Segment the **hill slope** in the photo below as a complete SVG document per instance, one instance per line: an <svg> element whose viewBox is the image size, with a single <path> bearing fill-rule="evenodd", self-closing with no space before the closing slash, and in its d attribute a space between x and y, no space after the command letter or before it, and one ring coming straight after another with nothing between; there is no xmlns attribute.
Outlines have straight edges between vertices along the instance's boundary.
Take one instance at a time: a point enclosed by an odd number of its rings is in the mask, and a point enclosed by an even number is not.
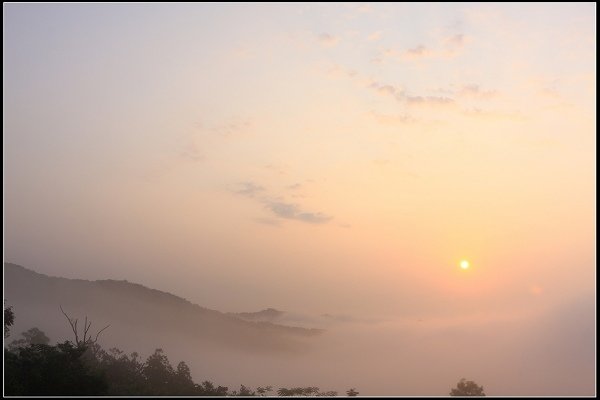
<svg viewBox="0 0 600 400"><path fill-rule="evenodd" d="M103 335L103 340L120 347L128 342L134 350L141 345L160 347L166 345L165 341L184 341L196 347L206 347L223 346L227 348L257 352L298 351L308 344L309 338L319 334L321 330L285 326L262 321L249 321L231 314L227 314L201 307L174 295L125 281L105 280L93 281L52 277L34 272L16 264L4 263L5 283L5 300L14 307L16 317L10 340L26 329L36 326L48 333L51 338L58 341L72 338L72 332L60 310L59 305L72 317L83 319L86 314L93 323L91 331L95 332L107 324L112 325Z"/></svg>

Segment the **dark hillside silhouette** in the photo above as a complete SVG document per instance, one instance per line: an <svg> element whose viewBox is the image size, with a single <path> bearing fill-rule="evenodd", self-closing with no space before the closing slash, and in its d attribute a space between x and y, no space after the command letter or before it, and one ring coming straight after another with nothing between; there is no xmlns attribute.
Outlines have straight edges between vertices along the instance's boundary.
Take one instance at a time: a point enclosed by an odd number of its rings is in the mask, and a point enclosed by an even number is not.
<svg viewBox="0 0 600 400"><path fill-rule="evenodd" d="M322 332L321 330L287 326L261 321L249 321L236 316L205 308L174 295L125 281L107 280L93 281L52 277L35 272L11 263L5 263L6 298L17 308L28 310L27 315L19 318L35 315L44 320L32 320L30 325L35 325L55 336L64 336L64 321L58 321L54 316L60 305L71 315L89 315L101 326L111 325L111 337L116 338L130 337L129 330L134 329L142 335L148 333L165 335L171 333L187 337L191 341L212 346L219 345L251 352L264 352L299 351L309 345L311 339Z"/></svg>

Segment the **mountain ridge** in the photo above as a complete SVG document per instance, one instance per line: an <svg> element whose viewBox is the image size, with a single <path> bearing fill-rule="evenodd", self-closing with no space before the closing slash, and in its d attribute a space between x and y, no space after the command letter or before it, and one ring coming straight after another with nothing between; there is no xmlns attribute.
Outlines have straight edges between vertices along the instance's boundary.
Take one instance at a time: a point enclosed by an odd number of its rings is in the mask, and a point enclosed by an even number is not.
<svg viewBox="0 0 600 400"><path fill-rule="evenodd" d="M17 321L25 319L42 320L43 324L49 325L50 315L57 315L58 306L63 306L70 316L91 315L101 324L110 322L112 327L132 326L141 332L150 334L169 333L186 336L187 340L223 345L227 347L239 347L251 351L269 351L290 350L306 347L306 340L322 333L322 329L296 327L277 324L267 321L250 321L230 313L225 313L200 306L174 294L124 280L105 279L101 280L76 279L51 276L37 272L17 264L4 262L5 286L5 298L9 304L15 307ZM64 317L57 317L60 321L64 325Z"/></svg>

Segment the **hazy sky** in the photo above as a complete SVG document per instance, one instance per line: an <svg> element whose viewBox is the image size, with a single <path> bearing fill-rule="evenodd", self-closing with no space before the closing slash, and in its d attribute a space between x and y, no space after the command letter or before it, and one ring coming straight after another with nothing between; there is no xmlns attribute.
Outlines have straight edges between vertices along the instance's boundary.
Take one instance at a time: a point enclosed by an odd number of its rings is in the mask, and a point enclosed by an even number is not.
<svg viewBox="0 0 600 400"><path fill-rule="evenodd" d="M94 4L4 4L4 259L46 274L85 279L125 279L177 294L204 306L225 311L250 311L268 307L312 313L341 313L360 316L436 317L441 321L503 321L535 315L542 319L567 314L571 303L592 310L595 299L595 165L596 9L594 4L371 4ZM458 268L461 258L472 262L468 271Z"/></svg>

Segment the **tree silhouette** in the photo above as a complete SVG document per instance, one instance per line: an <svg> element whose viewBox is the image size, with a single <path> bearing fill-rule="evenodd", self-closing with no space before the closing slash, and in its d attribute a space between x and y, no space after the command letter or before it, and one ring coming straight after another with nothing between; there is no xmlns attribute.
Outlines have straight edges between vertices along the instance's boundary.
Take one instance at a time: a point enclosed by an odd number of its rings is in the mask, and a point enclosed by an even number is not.
<svg viewBox="0 0 600 400"><path fill-rule="evenodd" d="M247 397L252 396L256 396L256 392L253 391L249 388L244 385L241 385L239 391L234 391L229 394L231 396L243 396Z"/></svg>
<svg viewBox="0 0 600 400"><path fill-rule="evenodd" d="M108 395L113 396L128 396L143 395L145 392L145 380L142 373L143 364L140 362L138 354L134 352L128 355L116 348L112 348L107 351L101 350L96 353L100 369L104 372L104 375L108 383Z"/></svg>
<svg viewBox="0 0 600 400"><path fill-rule="evenodd" d="M306 388L299 387L294 388L289 389L285 388L280 388L277 392L278 396L284 397L293 396L301 396L306 397L310 396L329 397L333 397L337 396L337 392L335 391L320 392L318 387L304 387Z"/></svg>
<svg viewBox="0 0 600 400"><path fill-rule="evenodd" d="M172 379L173 390L171 395L191 396L196 394L196 387L191 376L191 372L189 367L185 362L181 361L177 366Z"/></svg>
<svg viewBox="0 0 600 400"><path fill-rule="evenodd" d="M173 380L175 373L166 355L164 354L162 349L156 349L154 353L149 357L144 365L142 372L145 378L147 386L151 393L158 395L170 395L168 388L172 386Z"/></svg>
<svg viewBox="0 0 600 400"><path fill-rule="evenodd" d="M484 389L483 387L478 385L473 381L468 381L463 378L457 383L457 388L451 389L450 396L485 396Z"/></svg>
<svg viewBox="0 0 600 400"><path fill-rule="evenodd" d="M272 391L272 386L267 386L263 387L257 387L257 389L256 390L259 396L267 396L267 393L271 391Z"/></svg>
<svg viewBox="0 0 600 400"><path fill-rule="evenodd" d="M5 377L5 394L12 396L68 396L105 395L107 391L107 384L104 378L88 368L83 362L81 356L85 352L85 348L73 346L69 341L52 346L41 344L32 344L26 347L18 348L16 352L5 351Z"/></svg>
<svg viewBox="0 0 600 400"><path fill-rule="evenodd" d="M6 307L6 303L4 301L4 336L5 338L9 336L10 334L10 327L13 325L14 321L14 313L12 309L12 306Z"/></svg>
<svg viewBox="0 0 600 400"><path fill-rule="evenodd" d="M23 338L13 341L4 354L4 394L10 396L195 396L265 396L273 390L272 386L257 387L255 391L243 385L238 390L229 392L227 387L214 385L211 381L205 381L200 384L194 383L190 369L183 360L174 369L162 349L157 349L143 363L135 352L128 355L116 348L105 351L97 342L98 335L106 328L99 331L94 338L90 333L91 322L86 317L84 322L83 337L80 337L77 321L69 316L60 308L72 329L75 341L66 341L53 346L48 344L50 340L39 328L32 328L22 333ZM276 392L281 396L315 396L336 397L338 392L333 391L321 392L318 387L295 387L290 389L281 388ZM5 318L5 329L8 321L11 325L14 317L11 309L10 318ZM353 388L347 391L348 396L355 396L359 393Z"/></svg>
<svg viewBox="0 0 600 400"><path fill-rule="evenodd" d="M21 333L24 338L16 340L10 343L8 347L9 351L14 351L18 348L28 346L32 344L42 344L46 345L49 343L50 339L46 336L44 332L39 329L35 327Z"/></svg>
<svg viewBox="0 0 600 400"><path fill-rule="evenodd" d="M228 388L221 386L215 387L213 383L209 381L204 381L201 385L197 385L198 395L203 396L227 396L228 392Z"/></svg>

